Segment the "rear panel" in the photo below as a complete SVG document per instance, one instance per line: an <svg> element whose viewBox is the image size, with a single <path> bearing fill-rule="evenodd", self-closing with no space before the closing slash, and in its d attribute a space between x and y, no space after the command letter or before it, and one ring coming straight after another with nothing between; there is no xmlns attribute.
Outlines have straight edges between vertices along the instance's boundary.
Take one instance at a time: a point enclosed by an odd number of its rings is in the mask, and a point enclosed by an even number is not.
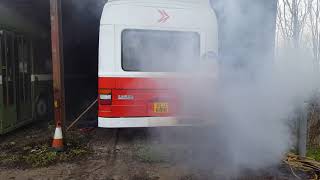
<svg viewBox="0 0 320 180"><path fill-rule="evenodd" d="M198 63L203 55L210 51L217 52L218 47L216 18L212 10L208 7L201 6L193 7L184 4L178 7L170 7L170 1L161 4L152 5L153 1L146 6L143 6L143 1L138 4L131 3L107 4L102 15L100 31L99 54L99 110L98 114L100 127L149 127L150 124L157 126L168 120L174 124L174 119L169 119L169 117L179 117L182 98L181 100L175 88L177 81L188 83L182 79L178 80L177 74L183 74L194 67L192 66ZM129 122L123 121L133 121L138 123L139 125ZM213 19L209 21L204 21L204 19Z"/></svg>
<svg viewBox="0 0 320 180"><path fill-rule="evenodd" d="M110 72L106 75L99 77L99 88L100 92L99 111L99 117L117 118L122 117L160 117L177 116L178 112L178 98L175 91L174 85L176 78L170 77L164 77L179 71L188 71L194 64L199 63L201 47L205 47L201 43L201 32L196 31L178 30L140 29L124 26L116 26L115 46L114 51L116 52L113 56L115 60L114 68L114 72ZM100 70L104 65L109 66L104 63L99 65ZM116 76L120 74L124 77Z"/></svg>
<svg viewBox="0 0 320 180"><path fill-rule="evenodd" d="M119 117L154 117L172 116L177 114L178 109L177 101L177 97L174 89L170 88L168 79L140 78L99 78L99 90L111 90L111 103L107 105L101 103L101 97L99 100L99 117L110 117L114 118ZM100 93L101 96L104 93Z"/></svg>

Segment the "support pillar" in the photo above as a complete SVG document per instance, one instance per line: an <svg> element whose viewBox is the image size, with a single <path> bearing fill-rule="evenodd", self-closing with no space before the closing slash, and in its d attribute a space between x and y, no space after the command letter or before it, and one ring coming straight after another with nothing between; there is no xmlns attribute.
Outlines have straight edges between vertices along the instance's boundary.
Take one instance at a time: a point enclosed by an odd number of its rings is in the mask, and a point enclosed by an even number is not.
<svg viewBox="0 0 320 180"><path fill-rule="evenodd" d="M54 104L54 116L57 127L58 126L64 127L65 117L65 110L64 87L64 77L63 58L62 43L61 12L61 0L50 0L50 8L51 30L51 34L52 56L52 60L53 82Z"/></svg>

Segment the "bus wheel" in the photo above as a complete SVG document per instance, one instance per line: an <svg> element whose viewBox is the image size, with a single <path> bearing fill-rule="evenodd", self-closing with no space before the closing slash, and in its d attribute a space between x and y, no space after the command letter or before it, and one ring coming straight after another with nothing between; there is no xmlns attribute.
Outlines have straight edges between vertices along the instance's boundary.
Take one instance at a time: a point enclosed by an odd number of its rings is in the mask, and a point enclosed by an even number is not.
<svg viewBox="0 0 320 180"><path fill-rule="evenodd" d="M36 104L36 113L38 121L39 119L43 119L47 117L48 113L48 103L46 99L42 96L41 95Z"/></svg>

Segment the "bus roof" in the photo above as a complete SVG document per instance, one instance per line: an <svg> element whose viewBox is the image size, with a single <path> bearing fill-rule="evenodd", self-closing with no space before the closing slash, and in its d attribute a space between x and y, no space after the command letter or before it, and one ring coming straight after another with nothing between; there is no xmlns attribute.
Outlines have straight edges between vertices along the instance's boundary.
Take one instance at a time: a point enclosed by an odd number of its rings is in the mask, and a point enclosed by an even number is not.
<svg viewBox="0 0 320 180"><path fill-rule="evenodd" d="M120 3L133 4L131 3L138 4L144 3L142 4L166 4L175 5L192 6L210 6L210 0L109 0L108 3Z"/></svg>
<svg viewBox="0 0 320 180"><path fill-rule="evenodd" d="M199 2L203 2L201 6L195 3L196 0L174 0L176 1L168 0L112 0L107 3L102 14L100 25L113 24L132 26L150 26L180 28L190 29L191 28L203 28L212 26L216 26L216 18L215 14L213 10L209 4L205 5L204 3L207 2L209 3L209 0L199 0ZM185 4L183 2L192 2ZM179 2L182 4L177 4Z"/></svg>

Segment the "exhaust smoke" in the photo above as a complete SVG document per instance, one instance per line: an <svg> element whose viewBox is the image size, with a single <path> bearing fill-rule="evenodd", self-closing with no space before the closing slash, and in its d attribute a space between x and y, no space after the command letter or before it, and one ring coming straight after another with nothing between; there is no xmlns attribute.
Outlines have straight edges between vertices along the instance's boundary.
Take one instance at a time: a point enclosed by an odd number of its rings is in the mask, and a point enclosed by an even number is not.
<svg viewBox="0 0 320 180"><path fill-rule="evenodd" d="M178 136L182 139L187 139L191 146L189 150L193 152L184 160L195 167L216 168L221 169L228 174L235 174L245 170L257 170L278 165L286 153L296 145L295 137L292 133L296 118L296 112L313 94L315 90L319 87L318 74L312 67L312 63L303 52L297 49L283 50L276 58L274 57L275 21L276 1L267 7L265 1L248 1L227 0L212 2L220 19L220 39L222 45L220 55L217 60L208 61L199 66L195 66L191 71L184 69L179 69L175 72L188 74L188 79L175 87L183 99L184 116L197 115L197 117L192 119L192 123L197 125L203 122L211 124L204 129L195 128L190 131L180 131ZM163 142L171 143L173 138L166 134ZM213 74L218 74L217 78L212 78ZM210 68L214 63L217 68ZM177 136L177 130L173 129L176 133L172 136ZM181 55L189 53L181 51ZM182 63L177 67L183 67Z"/></svg>
<svg viewBox="0 0 320 180"><path fill-rule="evenodd" d="M172 66L171 62L176 62L173 72L186 75L182 82L177 82L174 86L183 101L182 108L183 116L193 117L191 121L195 124L205 123L211 124L201 128L192 127L187 130L178 128L170 129L175 133L168 133L168 129L150 129L151 133L162 136L162 142L169 144L178 138L179 142L189 142L188 155L181 161L195 167L204 167L210 169L218 169L227 174L235 174L247 169L257 170L279 164L284 156L296 143L291 129L296 110L312 95L313 91L319 87L317 74L309 64L305 55L296 49L284 51L281 55L274 59L274 41L276 1L272 1L270 4L262 0L226 0L222 1L212 0L212 4L218 15L220 49L219 57L201 61L190 58L187 44L182 40L171 42L174 38L157 40L157 48L139 52L142 54L134 54L135 58L148 60L166 56L168 66ZM152 67L147 63L135 64L131 61L127 65L136 69L150 69L154 70L165 65L162 61L152 61ZM126 41L135 43L127 44L128 52L141 49L139 38L134 35ZM163 48L168 48L168 41L175 46L175 57L186 59L185 61L178 61L174 58L170 59L171 51ZM132 58L132 53L127 55ZM192 63L192 68L187 65ZM200 62L198 65L193 62ZM184 43L179 45L179 41ZM212 21L207 19L203 21ZM172 67L168 68L172 71Z"/></svg>

